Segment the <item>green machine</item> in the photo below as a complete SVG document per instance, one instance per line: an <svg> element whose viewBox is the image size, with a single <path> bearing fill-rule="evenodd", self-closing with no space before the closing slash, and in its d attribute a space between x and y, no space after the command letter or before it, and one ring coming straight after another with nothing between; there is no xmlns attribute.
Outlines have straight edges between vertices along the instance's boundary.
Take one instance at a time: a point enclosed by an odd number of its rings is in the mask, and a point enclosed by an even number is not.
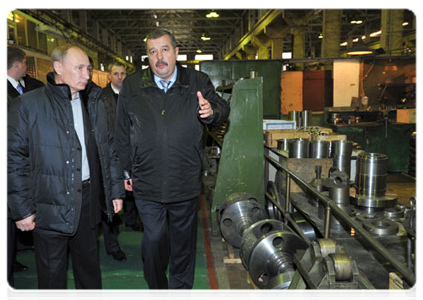
<svg viewBox="0 0 423 300"><path fill-rule="evenodd" d="M213 232L217 233L217 224L216 213L220 208L224 200L230 195L243 192L252 194L257 198L260 204L264 205L264 159L263 136L263 79L259 77L249 79L239 80L233 86L230 102L231 109L220 157L219 168L211 206Z"/></svg>
<svg viewBox="0 0 423 300"><path fill-rule="evenodd" d="M200 67L201 71L208 74L213 84L218 90L229 83L242 78L251 78L250 73L254 73L256 77L263 77L263 106L262 110L264 119L281 119L281 86L282 60L244 60L242 61L207 61L201 62Z"/></svg>

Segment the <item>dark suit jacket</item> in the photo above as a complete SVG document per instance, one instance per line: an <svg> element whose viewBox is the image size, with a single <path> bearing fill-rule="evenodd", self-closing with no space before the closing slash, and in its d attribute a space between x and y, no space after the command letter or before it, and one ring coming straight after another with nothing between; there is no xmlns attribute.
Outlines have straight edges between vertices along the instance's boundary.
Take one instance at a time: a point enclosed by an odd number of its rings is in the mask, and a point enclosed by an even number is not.
<svg viewBox="0 0 423 300"><path fill-rule="evenodd" d="M4 87L6 94L6 104L5 102L6 108L6 115L12 102L12 100L19 96L20 95L19 93L13 86L7 78L6 79L5 77L6 83ZM38 80L33 78L27 74L23 79L25 83L24 92L25 93L36 89L43 86L45 84ZM11 218L10 211L6 201L6 218Z"/></svg>
<svg viewBox="0 0 423 300"><path fill-rule="evenodd" d="M24 89L23 87L23 92L25 93L40 87L44 86L44 83L27 75L23 78L25 85ZM19 93L7 79L8 99L13 99L20 95Z"/></svg>

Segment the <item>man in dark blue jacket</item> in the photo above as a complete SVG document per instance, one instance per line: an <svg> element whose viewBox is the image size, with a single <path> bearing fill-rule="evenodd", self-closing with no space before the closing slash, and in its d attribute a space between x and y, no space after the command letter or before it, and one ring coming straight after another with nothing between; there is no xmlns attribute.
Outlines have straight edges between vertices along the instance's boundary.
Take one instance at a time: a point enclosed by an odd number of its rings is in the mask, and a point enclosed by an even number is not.
<svg viewBox="0 0 423 300"><path fill-rule="evenodd" d="M113 140L109 130L103 102L98 100L101 90L98 86L92 85L87 86L89 79L88 69L90 64L87 56L84 51L75 45L66 44L54 49L52 56L52 64L54 72L47 75L47 85L17 97L11 104L8 121L8 203L11 215L20 231L33 231L38 281L38 288L43 289L66 289L67 277L67 260L68 246L71 255L76 288L98 289L102 288L98 246L98 237L96 228L101 219L101 209L106 210L110 218L122 208L122 198L124 193L120 166L112 146ZM106 199L105 203L101 203L99 199Z"/></svg>
<svg viewBox="0 0 423 300"><path fill-rule="evenodd" d="M172 33L160 29L151 33L147 39L147 51L150 67L135 73L126 78L120 91L117 110L115 134L115 148L118 153L126 179L126 188L133 191L139 214L144 225L144 231L142 243L142 255L144 266L144 274L150 289L180 288L189 289L193 286L195 268L198 197L201 193L202 137L205 124L216 125L226 122L230 110L227 102L218 96L208 76L204 73L182 67L176 60L179 51ZM169 283L165 275L170 260Z"/></svg>

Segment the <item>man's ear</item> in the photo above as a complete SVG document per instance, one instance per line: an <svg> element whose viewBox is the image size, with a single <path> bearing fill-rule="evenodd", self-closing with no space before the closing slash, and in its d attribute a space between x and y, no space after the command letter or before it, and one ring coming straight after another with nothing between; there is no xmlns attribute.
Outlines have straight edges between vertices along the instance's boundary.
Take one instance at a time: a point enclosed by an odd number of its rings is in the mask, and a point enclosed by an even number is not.
<svg viewBox="0 0 423 300"><path fill-rule="evenodd" d="M62 65L59 61L55 61L53 64L53 66L55 73L60 75L62 72Z"/></svg>
<svg viewBox="0 0 423 300"><path fill-rule="evenodd" d="M179 47L176 47L175 50L175 56L178 57L179 51Z"/></svg>

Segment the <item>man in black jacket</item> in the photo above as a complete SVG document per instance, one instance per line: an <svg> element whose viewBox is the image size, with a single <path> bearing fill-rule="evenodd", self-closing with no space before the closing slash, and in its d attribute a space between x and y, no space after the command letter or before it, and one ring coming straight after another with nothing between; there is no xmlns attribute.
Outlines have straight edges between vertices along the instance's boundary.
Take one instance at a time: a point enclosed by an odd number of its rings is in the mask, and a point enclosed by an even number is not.
<svg viewBox="0 0 423 300"><path fill-rule="evenodd" d="M24 93L35 89L44 86L42 82L27 75L26 54L23 50L15 46L7 46L7 88L8 92L7 107L8 107L13 99ZM18 232L16 230L16 226L11 218L8 215L8 237L7 241L8 245L8 281L11 286L14 286L13 272L25 270L28 268L16 260L17 242L18 241L26 245L33 245L32 234L28 233Z"/></svg>
<svg viewBox="0 0 423 300"><path fill-rule="evenodd" d="M217 125L226 121L230 110L227 102L218 96L208 76L204 73L182 67L176 60L179 50L172 34L166 30L159 29L148 36L146 45L150 68L139 71L127 77L120 92L117 111L115 134L115 147L124 170L126 188L133 191L138 211L144 226L142 245L142 255L144 266L144 274L150 289L182 288L188 289L193 287L195 264L198 197L201 193L202 144L202 135L205 124ZM170 260L169 283L165 274Z"/></svg>
<svg viewBox="0 0 423 300"><path fill-rule="evenodd" d="M96 228L101 218L101 209L106 210L110 218L122 208L123 186L120 166L112 146L112 136L109 131L103 102L99 101L100 88L94 85L87 86L89 79L88 69L90 61L84 51L75 45L66 44L54 49L52 56L52 64L54 72L47 75L47 85L17 97L11 104L8 121L8 203L12 217L16 222L17 228L23 231L33 231L39 289L66 288L67 276L67 258L68 246L71 255L76 288L84 288L97 289L101 288L101 277L98 246L98 238ZM99 199L106 199L105 203L101 203Z"/></svg>

